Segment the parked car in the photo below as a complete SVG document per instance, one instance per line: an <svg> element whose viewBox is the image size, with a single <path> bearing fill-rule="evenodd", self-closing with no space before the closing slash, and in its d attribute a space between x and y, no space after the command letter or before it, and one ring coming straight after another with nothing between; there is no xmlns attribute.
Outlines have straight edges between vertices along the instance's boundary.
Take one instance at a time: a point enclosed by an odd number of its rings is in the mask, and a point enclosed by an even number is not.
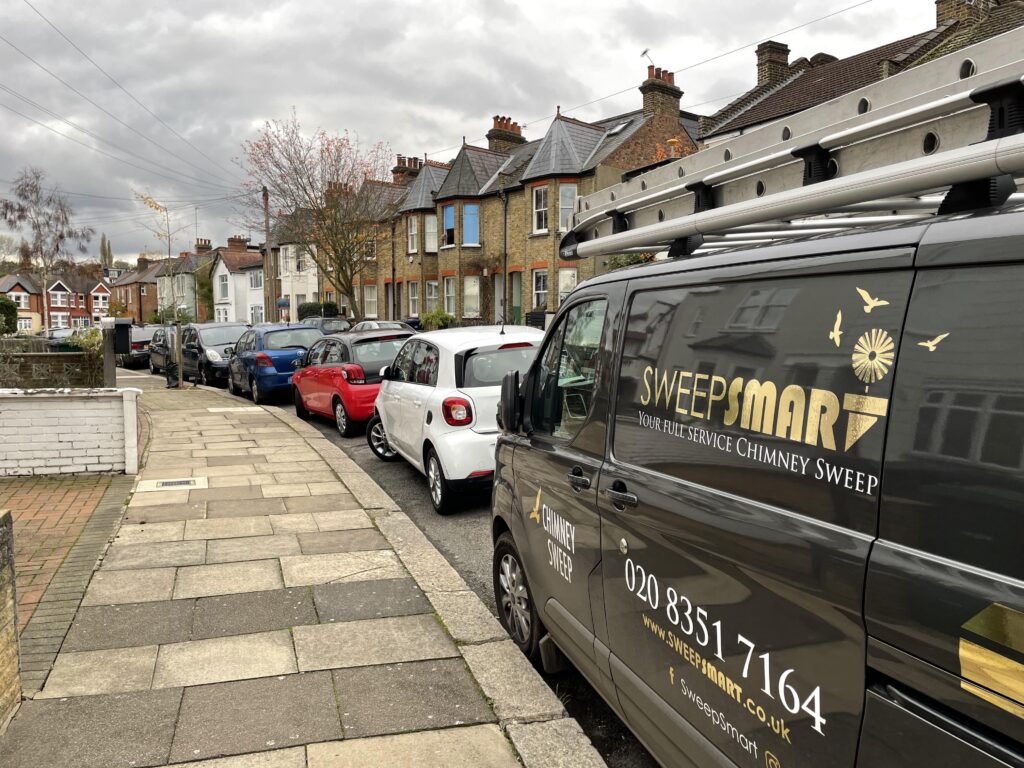
<svg viewBox="0 0 1024 768"><path fill-rule="evenodd" d="M176 358L176 329L174 325L161 325L155 327L150 343L149 369L151 373L156 374L164 371L169 363L173 363Z"/></svg>
<svg viewBox="0 0 1024 768"><path fill-rule="evenodd" d="M525 372L533 360L544 332L519 326L480 326L428 332L409 337L392 364L384 372L373 416L367 426L367 442L376 456L386 462L401 456L426 475L433 507L440 515L454 511L458 492L466 487L485 486L492 481L494 468L494 446L499 431L495 416L503 378L508 371Z"/></svg>
<svg viewBox="0 0 1024 768"><path fill-rule="evenodd" d="M329 334L343 332L350 330L352 326L351 322L343 317L338 316L334 317L308 317L300 321L302 325L319 329L326 335Z"/></svg>
<svg viewBox="0 0 1024 768"><path fill-rule="evenodd" d="M228 360L224 350L228 347L235 345L243 333L249 328L246 323L192 323L182 329L183 352L183 377L204 385L223 383L227 381Z"/></svg>
<svg viewBox="0 0 1024 768"><path fill-rule="evenodd" d="M406 332L382 331L365 331L331 335L317 341L310 349L292 378L293 398L297 415L305 420L312 413L334 418L339 432L344 436L351 436L359 423L366 422L372 417L381 380L380 371L392 362L410 334Z"/></svg>
<svg viewBox="0 0 1024 768"><path fill-rule="evenodd" d="M943 217L907 225L676 259L609 273L583 283L565 299L521 385L512 374L503 387L492 515L494 591L502 623L523 651L548 666L563 651L665 766L1001 766L1021 761L1024 605L1021 511L1024 507L1024 312L1024 208Z"/></svg>
<svg viewBox="0 0 1024 768"><path fill-rule="evenodd" d="M126 368L140 368L145 367L149 364L150 354L149 350L151 342L156 330L156 326L139 326L133 325L130 330L131 352L118 355L118 364Z"/></svg>
<svg viewBox="0 0 1024 768"><path fill-rule="evenodd" d="M323 336L319 330L301 325L269 324L252 328L244 332L233 347L227 347L225 351L228 357L227 388L233 394L240 395L248 393L256 403L264 403L271 397L285 391L290 391L291 381L297 363L303 359L308 348Z"/></svg>
<svg viewBox="0 0 1024 768"><path fill-rule="evenodd" d="M372 320L364 320L357 323L349 329L354 332L377 330L387 330L406 331L411 333L417 331L412 326L400 321Z"/></svg>

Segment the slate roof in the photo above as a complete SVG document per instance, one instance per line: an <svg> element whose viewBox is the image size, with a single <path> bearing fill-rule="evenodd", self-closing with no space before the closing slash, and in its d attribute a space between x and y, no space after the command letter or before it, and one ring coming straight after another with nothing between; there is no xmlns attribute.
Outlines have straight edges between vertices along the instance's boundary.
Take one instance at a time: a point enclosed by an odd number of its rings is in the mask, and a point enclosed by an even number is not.
<svg viewBox="0 0 1024 768"><path fill-rule="evenodd" d="M889 61L895 73L948 54L1024 25L1024 2L1013 0L991 8L987 17L974 24L951 23L838 60L827 60L822 63L800 59L792 64L793 75L780 84L756 86L705 120L701 137L706 138L769 122L829 101L883 79L882 62Z"/></svg>
<svg viewBox="0 0 1024 768"><path fill-rule="evenodd" d="M522 175L523 181L557 175L579 173L605 136L607 130L597 125L580 121L559 115L555 118L542 140L532 159Z"/></svg>
<svg viewBox="0 0 1024 768"><path fill-rule="evenodd" d="M38 294L39 290L34 279L28 276L16 274L9 274L0 278L0 293L6 293L11 290L17 285L21 285L29 294Z"/></svg>
<svg viewBox="0 0 1024 768"><path fill-rule="evenodd" d="M160 262L161 269L156 274L159 276L169 276L189 273L193 273L201 267L211 262L212 258L210 253L202 254L190 253L186 255L171 259L170 261L164 260Z"/></svg>
<svg viewBox="0 0 1024 768"><path fill-rule="evenodd" d="M509 155L470 145L464 145L453 162L452 166L438 192L436 201L460 197L476 197L480 195L480 191L507 159Z"/></svg>
<svg viewBox="0 0 1024 768"><path fill-rule="evenodd" d="M434 196L441 188L449 172L447 167L427 163L421 166L418 174L408 186L408 191L404 200L398 210L399 213L421 210L431 210L435 208Z"/></svg>
<svg viewBox="0 0 1024 768"><path fill-rule="evenodd" d="M138 267L121 275L113 284L115 286L120 286L132 284L140 282L147 283L156 283L158 275L163 267L163 262L151 262L141 273Z"/></svg>
<svg viewBox="0 0 1024 768"><path fill-rule="evenodd" d="M541 139L518 145L512 149L511 153L495 173L482 188L480 194L484 195L497 193L501 189L509 190L520 186L526 170L542 143Z"/></svg>

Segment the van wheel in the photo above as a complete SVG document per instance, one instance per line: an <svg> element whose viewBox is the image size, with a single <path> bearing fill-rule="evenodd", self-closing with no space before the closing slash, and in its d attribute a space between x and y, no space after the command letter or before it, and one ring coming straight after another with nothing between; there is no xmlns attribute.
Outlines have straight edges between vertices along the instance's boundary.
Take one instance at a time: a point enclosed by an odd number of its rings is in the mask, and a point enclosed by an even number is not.
<svg viewBox="0 0 1024 768"><path fill-rule="evenodd" d="M346 410L340 398L335 398L333 408L337 429L342 437L351 437L354 431L352 422L348 415Z"/></svg>
<svg viewBox="0 0 1024 768"><path fill-rule="evenodd" d="M428 450L426 460L426 472L431 501L436 513L446 515L454 511L451 486L444 477L443 470L436 452L432 448Z"/></svg>
<svg viewBox="0 0 1024 768"><path fill-rule="evenodd" d="M375 414L368 423L366 432L367 442L371 450L378 459L387 462L394 461L399 458L397 452L390 444L386 435L383 424L379 416Z"/></svg>
<svg viewBox="0 0 1024 768"><path fill-rule="evenodd" d="M308 410L304 405L302 397L298 387L293 387L293 395L295 411L298 418L303 420L307 420L310 418L310 414Z"/></svg>
<svg viewBox="0 0 1024 768"><path fill-rule="evenodd" d="M511 533L507 531L496 540L493 555L493 581L495 598L499 609L499 620L524 655L533 661L538 657L541 627L519 553Z"/></svg>

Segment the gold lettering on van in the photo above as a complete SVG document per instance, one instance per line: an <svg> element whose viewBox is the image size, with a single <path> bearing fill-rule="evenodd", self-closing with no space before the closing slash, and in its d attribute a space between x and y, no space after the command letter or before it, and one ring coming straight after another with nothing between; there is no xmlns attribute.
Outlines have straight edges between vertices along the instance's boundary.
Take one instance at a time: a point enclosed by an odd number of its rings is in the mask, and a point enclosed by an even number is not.
<svg viewBox="0 0 1024 768"><path fill-rule="evenodd" d="M887 412L889 399L857 394L843 394L842 399L830 390L789 385L780 391L774 382L736 376L730 380L717 375L648 366L643 371L640 404L708 421L721 419L721 424L830 450L837 451L836 426L844 412L847 417L842 451L849 451Z"/></svg>

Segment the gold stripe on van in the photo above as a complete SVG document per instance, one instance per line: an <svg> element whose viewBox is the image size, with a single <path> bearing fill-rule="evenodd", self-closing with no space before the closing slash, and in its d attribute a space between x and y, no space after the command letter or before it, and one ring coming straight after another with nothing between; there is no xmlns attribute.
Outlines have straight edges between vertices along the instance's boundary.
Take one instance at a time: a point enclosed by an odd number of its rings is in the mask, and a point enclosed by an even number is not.
<svg viewBox="0 0 1024 768"><path fill-rule="evenodd" d="M959 657L962 681L962 689L1024 719L1024 664L1011 656L1024 657L1024 614L1001 604L992 603L961 626L965 634L975 638L962 637L959 642ZM1006 701L1001 698L1006 697L1013 701Z"/></svg>

